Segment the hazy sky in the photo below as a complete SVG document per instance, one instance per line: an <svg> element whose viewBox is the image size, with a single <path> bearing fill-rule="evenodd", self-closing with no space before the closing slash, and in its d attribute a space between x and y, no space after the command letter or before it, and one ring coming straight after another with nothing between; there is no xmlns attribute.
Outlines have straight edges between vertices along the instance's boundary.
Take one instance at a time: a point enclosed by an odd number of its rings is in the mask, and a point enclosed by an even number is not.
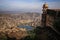
<svg viewBox="0 0 60 40"><path fill-rule="evenodd" d="M42 6L46 1L48 3L49 7L49 8L53 8L57 9L55 8L60 9L60 0L0 0L0 11L30 11L37 12L41 12L42 8Z"/></svg>

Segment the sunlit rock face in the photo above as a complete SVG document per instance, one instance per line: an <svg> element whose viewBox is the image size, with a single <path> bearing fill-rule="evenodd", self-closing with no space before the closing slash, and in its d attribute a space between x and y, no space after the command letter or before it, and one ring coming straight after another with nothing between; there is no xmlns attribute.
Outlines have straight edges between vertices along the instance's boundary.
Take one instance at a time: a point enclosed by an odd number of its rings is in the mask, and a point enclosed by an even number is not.
<svg viewBox="0 0 60 40"><path fill-rule="evenodd" d="M13 38L20 39L26 36L27 36L27 32L26 29L20 28L14 27L16 28L8 29L0 29L0 33L4 33L6 35L10 38Z"/></svg>

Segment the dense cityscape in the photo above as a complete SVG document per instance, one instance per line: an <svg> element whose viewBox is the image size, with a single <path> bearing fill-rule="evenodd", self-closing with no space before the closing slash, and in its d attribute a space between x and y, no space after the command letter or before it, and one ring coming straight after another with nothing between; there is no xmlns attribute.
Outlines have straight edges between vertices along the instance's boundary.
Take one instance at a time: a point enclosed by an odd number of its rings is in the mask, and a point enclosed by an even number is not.
<svg viewBox="0 0 60 40"><path fill-rule="evenodd" d="M1 3L0 7L1 5L0 9L1 7L0 12L0 40L60 40L60 9L55 8L57 9L53 8L56 6L57 8L57 5L54 5L57 3L55 3L56 1L59 2L56 0L54 1L47 1L48 3L45 2L43 5L40 5L40 2L44 2L44 0L43 1L41 0L37 0L39 1L35 0L35 1L33 0L33 2L33 3L32 3L32 0L31 1L29 0L30 1L26 0L21 1L23 0L17 0L19 1L15 0L12 1L12 0L7 1L9 0L3 1L0 0L1 2ZM50 4L51 5L47 5L50 3L53 2L52 5ZM42 6L42 10L38 9ZM37 4L33 4L34 3L36 3ZM22 4L23 1L23 6ZM54 2L55 4L53 5ZM60 8L59 6L58 8Z"/></svg>
<svg viewBox="0 0 60 40"><path fill-rule="evenodd" d="M39 26L40 24L40 14L38 13L22 13L18 14L0 14L0 25L1 27L5 26L10 27L16 27L20 25L24 25L35 26Z"/></svg>

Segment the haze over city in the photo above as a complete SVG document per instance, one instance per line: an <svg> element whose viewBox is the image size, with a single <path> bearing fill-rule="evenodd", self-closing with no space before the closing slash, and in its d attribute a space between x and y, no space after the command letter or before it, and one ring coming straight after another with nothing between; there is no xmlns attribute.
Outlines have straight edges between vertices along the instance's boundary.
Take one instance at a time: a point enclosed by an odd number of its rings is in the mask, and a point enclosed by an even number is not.
<svg viewBox="0 0 60 40"><path fill-rule="evenodd" d="M60 9L60 0L0 0L0 11L18 11L31 12L37 12L41 13L42 11L42 6L45 2L48 3L49 7L49 8L53 9L51 8L55 9L53 8L58 9Z"/></svg>
<svg viewBox="0 0 60 40"><path fill-rule="evenodd" d="M0 40L60 40L60 0L0 0Z"/></svg>

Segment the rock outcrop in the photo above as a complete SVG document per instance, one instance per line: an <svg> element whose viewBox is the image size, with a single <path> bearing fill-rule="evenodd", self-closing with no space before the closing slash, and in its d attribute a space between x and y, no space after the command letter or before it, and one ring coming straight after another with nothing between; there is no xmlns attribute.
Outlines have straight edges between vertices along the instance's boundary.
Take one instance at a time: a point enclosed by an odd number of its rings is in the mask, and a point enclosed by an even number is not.
<svg viewBox="0 0 60 40"><path fill-rule="evenodd" d="M0 29L0 33L3 33L7 36L11 38L21 39L22 38L26 36L27 36L27 32L26 29L20 28L14 27L16 28L8 29Z"/></svg>

